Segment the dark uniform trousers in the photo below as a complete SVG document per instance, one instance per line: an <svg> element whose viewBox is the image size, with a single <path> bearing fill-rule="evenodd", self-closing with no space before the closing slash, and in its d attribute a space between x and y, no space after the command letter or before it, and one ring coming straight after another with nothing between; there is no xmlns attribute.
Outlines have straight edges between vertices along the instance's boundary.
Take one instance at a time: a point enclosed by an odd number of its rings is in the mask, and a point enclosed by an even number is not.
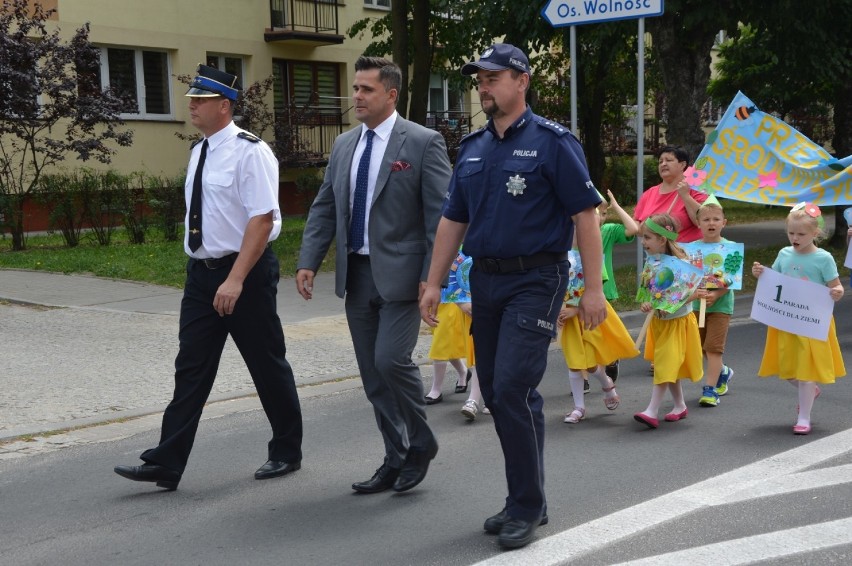
<svg viewBox="0 0 852 566"><path fill-rule="evenodd" d="M296 462L301 460L302 423L300 407L292 370L285 357L286 350L282 326L276 310L277 285L279 278L279 262L271 249L267 248L245 279L242 292L231 315L219 316L212 306L217 289L227 278L232 262L216 269L210 269L201 261L190 259L187 265L187 277L181 305L179 337L180 347L175 362L175 388L173 397L164 414L159 446L141 454L142 461L163 466L182 473L187 463L204 405L212 389L227 336L231 336L247 366L272 429L273 436L268 445L268 460Z"/></svg>
<svg viewBox="0 0 852 566"><path fill-rule="evenodd" d="M411 446L428 450L437 442L427 422L422 378L419 368L412 362L411 353L416 345L420 324L418 301L386 301L380 296L373 278L369 257L349 253L345 302L345 310L365 394L373 406L377 424L383 438L386 456L385 463L394 468L401 468Z"/></svg>
<svg viewBox="0 0 852 566"><path fill-rule="evenodd" d="M476 355L476 366L484 403L490 410L504 454L509 494L505 503L510 517L534 522L546 513L543 458L544 438L543 400L537 389L546 368L549 345L556 334L556 321L563 302L568 280L568 261L517 272L490 274L477 270L475 261L471 273L473 332Z"/></svg>

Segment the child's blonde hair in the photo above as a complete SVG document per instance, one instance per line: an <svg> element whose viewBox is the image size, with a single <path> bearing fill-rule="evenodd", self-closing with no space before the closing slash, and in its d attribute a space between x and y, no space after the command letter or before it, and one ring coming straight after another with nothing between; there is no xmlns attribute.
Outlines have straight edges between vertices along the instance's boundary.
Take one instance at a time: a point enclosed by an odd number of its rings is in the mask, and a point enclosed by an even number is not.
<svg viewBox="0 0 852 566"><path fill-rule="evenodd" d="M679 224L676 219L667 213L651 214L643 223L643 229L651 230L655 234L666 239L666 254L674 256L683 259L688 257L685 251L677 244L675 240L657 233L646 226L647 220L650 220L659 226L667 230L676 234L679 230Z"/></svg>
<svg viewBox="0 0 852 566"><path fill-rule="evenodd" d="M800 203L794 207L788 215L785 221L785 228L788 228L791 221L796 222L803 222L810 226L815 232L814 242L818 242L825 237L824 222L819 208L811 203Z"/></svg>
<svg viewBox="0 0 852 566"><path fill-rule="evenodd" d="M723 208L721 205L714 203L703 203L698 209L696 213L696 219L700 218L702 210L710 210L717 211L722 213L723 218L725 217Z"/></svg>

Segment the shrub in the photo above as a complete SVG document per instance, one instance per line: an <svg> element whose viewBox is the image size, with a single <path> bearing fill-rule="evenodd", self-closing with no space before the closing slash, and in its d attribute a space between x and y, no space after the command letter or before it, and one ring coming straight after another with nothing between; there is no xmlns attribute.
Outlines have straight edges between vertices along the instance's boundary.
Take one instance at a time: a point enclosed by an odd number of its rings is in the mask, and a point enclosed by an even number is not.
<svg viewBox="0 0 852 566"><path fill-rule="evenodd" d="M143 181L145 199L155 219L155 223L161 228L167 241L177 241L179 237L179 225L183 220L186 210L184 188L185 174L173 177L144 176Z"/></svg>

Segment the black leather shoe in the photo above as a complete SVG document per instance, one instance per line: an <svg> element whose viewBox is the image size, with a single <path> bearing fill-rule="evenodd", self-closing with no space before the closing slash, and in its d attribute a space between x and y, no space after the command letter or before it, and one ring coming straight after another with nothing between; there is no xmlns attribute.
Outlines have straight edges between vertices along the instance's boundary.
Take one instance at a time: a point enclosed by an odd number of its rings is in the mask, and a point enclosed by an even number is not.
<svg viewBox="0 0 852 566"><path fill-rule="evenodd" d="M151 464L146 464L138 466L116 466L114 469L115 473L130 480L148 482L155 482L157 486L171 491L176 489L181 478L181 473L172 470L159 465Z"/></svg>
<svg viewBox="0 0 852 566"><path fill-rule="evenodd" d="M436 455L439 448L436 442L429 448L421 448L411 447L399 475L392 488L398 492L408 491L423 481L427 473L430 462Z"/></svg>
<svg viewBox="0 0 852 566"><path fill-rule="evenodd" d="M298 470L302 467L300 461L290 463L286 462L269 460L255 472L254 478L259 480L279 477Z"/></svg>
<svg viewBox="0 0 852 566"><path fill-rule="evenodd" d="M439 403L443 401L443 395L439 393L439 396L435 398L429 397L428 395L424 397L426 406L427 405L433 405Z"/></svg>
<svg viewBox="0 0 852 566"><path fill-rule="evenodd" d="M502 531L503 526L512 520L508 513L506 507L497 514L486 519L483 529L490 534L498 534ZM546 514L542 516L538 526L542 526L547 524L549 520Z"/></svg>
<svg viewBox="0 0 852 566"><path fill-rule="evenodd" d="M536 530L539 525L539 521L526 521L518 519L511 519L509 522L505 523L499 533L498 542L502 547L511 549L526 546L533 538Z"/></svg>
<svg viewBox="0 0 852 566"><path fill-rule="evenodd" d="M384 463L375 473L369 481L357 482L352 484L352 489L360 493L376 493L384 491L393 487L396 480L400 473L400 469L391 467Z"/></svg>

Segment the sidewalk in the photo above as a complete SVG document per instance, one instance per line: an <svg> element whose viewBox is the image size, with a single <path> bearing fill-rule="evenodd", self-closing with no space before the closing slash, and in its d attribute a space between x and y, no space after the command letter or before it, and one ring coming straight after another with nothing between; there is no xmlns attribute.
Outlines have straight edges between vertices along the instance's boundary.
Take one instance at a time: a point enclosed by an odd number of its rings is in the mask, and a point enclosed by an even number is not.
<svg viewBox="0 0 852 566"><path fill-rule="evenodd" d="M83 276L0 269L0 386L4 392L0 402L0 442L15 437L160 413L172 396L181 289ZM306 393L305 387L328 383L321 391L359 387L358 371L341 300L333 294L334 273L320 273L315 282L313 301L305 301L297 294L293 279L280 280L278 310L283 326L290 360L301 393ZM253 384L233 343L228 341L210 400L215 402L249 397L251 407L257 405ZM785 241L782 221L726 228L726 237L750 246L764 246ZM432 334L424 324L413 357L416 364L427 364ZM634 311L620 314L626 326L636 335L646 315ZM734 318L747 318L750 311L750 297L739 295ZM630 261L636 254L634 246L620 246L621 261Z"/></svg>

